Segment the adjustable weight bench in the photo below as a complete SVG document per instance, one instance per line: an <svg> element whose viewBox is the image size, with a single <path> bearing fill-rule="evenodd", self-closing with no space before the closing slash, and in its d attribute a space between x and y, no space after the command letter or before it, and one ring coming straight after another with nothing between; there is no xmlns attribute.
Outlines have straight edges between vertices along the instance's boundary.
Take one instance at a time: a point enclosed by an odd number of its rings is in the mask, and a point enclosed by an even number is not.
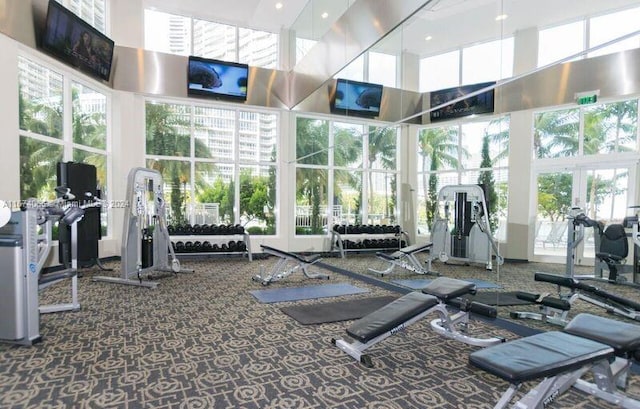
<svg viewBox="0 0 640 409"><path fill-rule="evenodd" d="M341 339L332 339L332 343L368 368L373 366L370 356L362 352L389 337L400 332L410 325L434 312L440 317L431 321L431 327L439 334L471 345L484 347L504 342L503 338L490 338L484 339L474 338L462 333L467 329L469 318L469 312L474 312L492 317L497 315L496 309L481 303L460 301L458 297L475 293L475 284L460 280L443 277L435 278L428 286L419 291L413 291L364 317L358 320L350 327L346 329L347 334L354 339L353 344ZM445 304L455 302L461 310L454 314L450 314Z"/></svg>
<svg viewBox="0 0 640 409"><path fill-rule="evenodd" d="M604 308L607 312L621 315L627 318L640 321L640 303L606 291L598 287L584 283L574 278L538 272L534 276L535 281L547 282L558 286L558 288L565 287L571 289L571 296L565 297L571 305L577 299L581 299L594 305Z"/></svg>
<svg viewBox="0 0 640 409"><path fill-rule="evenodd" d="M252 280L259 282L265 286L273 282L279 281L287 277L298 270L302 270L303 274L308 278L317 279L329 279L329 275L318 273L312 273L308 271L308 267L321 260L321 255L309 256L309 257L277 249L269 246L260 245L264 253L279 257L279 259L269 272L265 274L261 267L260 273L252 277ZM288 264L292 265L285 269Z"/></svg>
<svg viewBox="0 0 640 409"><path fill-rule="evenodd" d="M571 386L579 390L624 408L640 408L640 402L625 395L622 391L627 387L629 370L633 360L640 358L640 326L584 313L578 315L561 331L545 332L474 352L468 357L471 364L509 382L510 386L493 409L498 409L507 407L520 387L526 382L543 379L511 407L521 409L541 409L546 408ZM581 377L589 371L593 374L594 383L588 382Z"/></svg>
<svg viewBox="0 0 640 409"><path fill-rule="evenodd" d="M540 313L528 312L510 312L510 317L514 319L532 319L563 326L569 322L568 316L573 298L566 299L551 297L549 293L540 293L540 294L524 292L516 292L516 298L538 304L540 309Z"/></svg>
<svg viewBox="0 0 640 409"><path fill-rule="evenodd" d="M439 275L431 270L431 258L426 259L427 269L423 268L420 261L416 257L417 254L424 251L430 250L433 244L432 243L418 244L404 247L390 254L383 252L376 252L376 256L381 259L386 261L390 264L386 269L382 271L371 268L368 270L383 276L392 272L395 266L400 266L400 267L418 274L428 275L429 274Z"/></svg>

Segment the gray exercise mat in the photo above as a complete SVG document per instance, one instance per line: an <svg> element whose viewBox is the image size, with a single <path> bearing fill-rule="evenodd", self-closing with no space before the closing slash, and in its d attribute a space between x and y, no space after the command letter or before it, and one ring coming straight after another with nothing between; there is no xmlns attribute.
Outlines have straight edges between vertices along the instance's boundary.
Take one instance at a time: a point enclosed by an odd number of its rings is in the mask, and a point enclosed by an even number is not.
<svg viewBox="0 0 640 409"><path fill-rule="evenodd" d="M381 296L344 301L332 302L320 304L304 305L279 308L283 312L288 315L303 325L318 324L358 319L380 308L397 299L397 297L391 296Z"/></svg>
<svg viewBox="0 0 640 409"><path fill-rule="evenodd" d="M300 287L289 287L250 291L251 294L262 303L269 303L295 301L328 297L356 294L368 292L369 290L352 285L348 283L337 283L335 284L329 284Z"/></svg>

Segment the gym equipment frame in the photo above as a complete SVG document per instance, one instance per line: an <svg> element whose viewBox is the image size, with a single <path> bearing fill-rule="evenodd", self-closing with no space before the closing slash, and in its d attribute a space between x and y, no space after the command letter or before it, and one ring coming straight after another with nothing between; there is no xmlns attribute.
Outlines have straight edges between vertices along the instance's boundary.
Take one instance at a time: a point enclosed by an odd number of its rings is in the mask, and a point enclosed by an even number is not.
<svg viewBox="0 0 640 409"><path fill-rule="evenodd" d="M457 340L470 345L484 347L504 342L503 338L494 337L490 338L474 338L464 333L468 329L469 312L473 312L493 318L497 317L497 310L493 307L475 302L469 303L458 298L464 295L474 294L476 290L475 284L460 280L443 277L435 279L422 290L409 293L364 317L358 320L350 327L346 329L347 334L355 340L351 343L341 339L331 339L333 344L366 367L373 367L371 357L363 352L367 349L393 335L400 333L409 326L432 313L436 313L440 317L430 322L433 330L441 336ZM448 310L446 304L452 304L461 310L451 315Z"/></svg>
<svg viewBox="0 0 640 409"><path fill-rule="evenodd" d="M40 314L68 311L76 311L80 309L77 291L78 286L77 267L77 223L84 215L83 209L75 207L65 207L59 202L40 204L33 200L27 202L21 210L11 212L0 200L0 211L11 215L4 226L0 225L0 276L4 285L0 288L0 341L29 346L41 341L40 328ZM71 268L41 276L41 272L52 246L52 223L57 220L62 220L72 227L72 263ZM39 305L39 292L51 285L70 278L70 302L50 305ZM40 226L42 231L38 232Z"/></svg>
<svg viewBox="0 0 640 409"><path fill-rule="evenodd" d="M497 265L502 265L504 260L500 255L498 247L493 238L488 221L488 212L483 189L478 185L450 185L440 189L437 200L439 210L433 223L431 240L433 244L430 257L432 261L438 258L441 262L484 263L487 270L492 270L492 251L495 256ZM454 209L453 222L453 229L450 231L451 205Z"/></svg>
<svg viewBox="0 0 640 409"><path fill-rule="evenodd" d="M420 244L404 247L390 254L383 252L376 252L377 257L389 263L388 267L384 270L377 270L369 267L369 271L373 272L382 276L393 272L394 267L398 266L406 270L423 275L439 275L439 274L431 270L431 258L426 258L427 268L422 267L421 262L417 259L416 255L422 252L430 250L432 246L432 242L425 244Z"/></svg>
<svg viewBox="0 0 640 409"><path fill-rule="evenodd" d="M261 245L263 252L280 258L267 274L263 271L263 267L261 264L259 274L252 277L252 281L260 282L264 287L273 282L276 282L284 279L298 270L302 271L305 277L313 279L327 279L331 278L325 274L308 272L308 267L316 263L321 260L321 255L317 255L308 257L270 247L271 246ZM288 264L293 266L285 268Z"/></svg>
<svg viewBox="0 0 640 409"><path fill-rule="evenodd" d="M640 343L640 326L635 325L589 314L579 314L561 331L553 331L541 333L470 353L469 360L471 364L508 382L510 385L493 409L501 409L508 406L517 392L524 383L539 379L543 379L511 407L521 409L546 409L563 393L572 387L623 408L640 409L640 402L624 393L628 384L629 371L633 360L638 360ZM588 372L592 373L593 382L588 382L582 378Z"/></svg>
<svg viewBox="0 0 640 409"><path fill-rule="evenodd" d="M121 277L95 276L92 280L105 282L154 288L159 284L155 281L142 280L145 275L151 277L153 271L170 272L176 274L182 272L193 272L193 270L182 269L173 249L167 228L166 217L166 204L164 197L162 176L158 171L145 168L134 168L129 172L127 187L127 202L131 207L125 216L121 252ZM169 266L169 254L172 258ZM143 250L143 241L145 246Z"/></svg>

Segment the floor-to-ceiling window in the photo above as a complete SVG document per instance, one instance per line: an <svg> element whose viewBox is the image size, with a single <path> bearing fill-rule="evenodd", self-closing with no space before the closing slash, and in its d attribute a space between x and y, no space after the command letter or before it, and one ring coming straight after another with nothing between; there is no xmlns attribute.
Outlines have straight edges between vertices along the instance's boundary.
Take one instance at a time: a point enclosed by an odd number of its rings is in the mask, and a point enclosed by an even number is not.
<svg viewBox="0 0 640 409"><path fill-rule="evenodd" d="M490 227L499 240L506 240L507 204L508 192L509 117L500 117L495 119L456 124L433 125L419 130L417 151L418 185L418 199L417 218L418 234L428 235L438 213L438 193L443 186L462 184L484 184L488 206Z"/></svg>
<svg viewBox="0 0 640 409"><path fill-rule="evenodd" d="M632 203L635 193L635 167L640 156L638 150L638 99L631 99L565 109L538 112L534 114L534 178L532 197L536 198L534 211L536 215L533 249L535 258L540 260L561 258L566 255L568 227L567 216L571 208L578 208L589 217L606 225L612 223L620 223L624 217L633 213L628 207L637 203ZM594 229L586 229L584 239L577 251L576 262L583 262L594 258Z"/></svg>
<svg viewBox="0 0 640 409"><path fill-rule="evenodd" d="M296 119L296 204L295 221L297 234L308 235L326 233L329 225L338 224L396 224L399 219L398 200L398 172L397 159L399 139L397 129L346 118L331 120L301 116Z"/></svg>
<svg viewBox="0 0 640 409"><path fill-rule="evenodd" d="M278 68L278 34L274 33L235 26L148 9L145 9L145 49L182 55L191 55L227 61L233 61L266 68Z"/></svg>
<svg viewBox="0 0 640 409"><path fill-rule="evenodd" d="M56 166L59 161L71 161L87 163L95 166L97 171L97 183L104 199L109 197L108 171L110 155L110 144L108 134L109 92L101 86L88 84L73 76L52 68L30 56L19 56L18 61L19 83L19 106L20 170L21 199L35 198L39 200L50 200L56 198ZM108 234L108 207L103 207L102 223L104 236Z"/></svg>
<svg viewBox="0 0 640 409"><path fill-rule="evenodd" d="M276 113L244 108L236 108L229 105L207 105L191 103L155 101L149 100L146 104L146 162L148 167L158 170L163 176L165 195L169 204L168 219L171 224L242 224L251 234L276 234L276 193L278 117Z"/></svg>

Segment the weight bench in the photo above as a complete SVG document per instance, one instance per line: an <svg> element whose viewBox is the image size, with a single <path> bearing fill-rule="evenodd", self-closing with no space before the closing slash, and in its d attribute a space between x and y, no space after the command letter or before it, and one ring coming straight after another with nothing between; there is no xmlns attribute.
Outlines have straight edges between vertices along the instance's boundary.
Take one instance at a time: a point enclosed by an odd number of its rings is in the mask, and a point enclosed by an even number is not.
<svg viewBox="0 0 640 409"><path fill-rule="evenodd" d="M418 244L404 247L399 250L392 253L376 252L376 256L381 259L386 261L390 264L386 269L382 271L371 268L368 270L383 276L392 272L395 266L400 266L400 267L418 274L428 275L429 274L439 275L431 270L431 257L426 260L428 268L425 270L422 266L421 262L417 259L416 254L425 251L430 250L433 244L431 242L426 244Z"/></svg>
<svg viewBox="0 0 640 409"><path fill-rule="evenodd" d="M532 319L557 325L565 326L569 321L568 316L571 306L571 297L569 300L560 298L551 297L549 293L542 293L538 294L525 292L516 292L516 298L538 304L540 309L540 313L530 312L510 312L511 319Z"/></svg>
<svg viewBox="0 0 640 409"><path fill-rule="evenodd" d="M368 368L373 366L370 356L362 352L389 337L398 333L431 313L435 313L440 317L431 321L431 327L440 335L472 345L484 347L504 342L503 338L490 338L484 339L474 338L462 333L468 328L469 312L474 312L492 317L497 315L496 309L481 303L461 301L458 297L470 294L475 294L475 284L460 280L443 277L435 278L428 286L419 291L413 291L358 320L350 327L346 329L347 334L354 339L353 344L341 339L332 339L332 343ZM445 304L456 302L461 311L454 314L450 314Z"/></svg>
<svg viewBox="0 0 640 409"><path fill-rule="evenodd" d="M592 304L603 308L609 313L613 313L618 314L627 318L640 321L640 303L625 298L619 295L605 291L598 287L584 283L574 278L538 272L534 276L534 280L554 284L558 286L558 291L560 294L560 287L566 287L571 289L571 295L563 297L571 304L577 299L581 299Z"/></svg>
<svg viewBox="0 0 640 409"><path fill-rule="evenodd" d="M308 267L321 260L321 255L305 256L281 250L265 245L260 245L264 253L279 257L279 259L269 272L265 274L262 266L259 274L252 277L252 280L259 282L265 286L273 282L279 281L287 277L298 270L302 270L303 274L308 278L319 279L329 279L329 275L318 273L312 273L308 271ZM292 266L286 269L288 264Z"/></svg>
<svg viewBox="0 0 640 409"><path fill-rule="evenodd" d="M562 331L545 332L474 352L468 357L471 364L509 382L510 386L493 409L505 408L510 403L519 388L526 382L543 379L511 407L520 409L539 409L546 408L559 396L571 387L625 408L640 408L640 402L625 395L622 391L627 387L629 370L633 360L640 358L640 326L618 321L585 313L577 315ZM593 374L594 384L580 378L589 371Z"/></svg>

